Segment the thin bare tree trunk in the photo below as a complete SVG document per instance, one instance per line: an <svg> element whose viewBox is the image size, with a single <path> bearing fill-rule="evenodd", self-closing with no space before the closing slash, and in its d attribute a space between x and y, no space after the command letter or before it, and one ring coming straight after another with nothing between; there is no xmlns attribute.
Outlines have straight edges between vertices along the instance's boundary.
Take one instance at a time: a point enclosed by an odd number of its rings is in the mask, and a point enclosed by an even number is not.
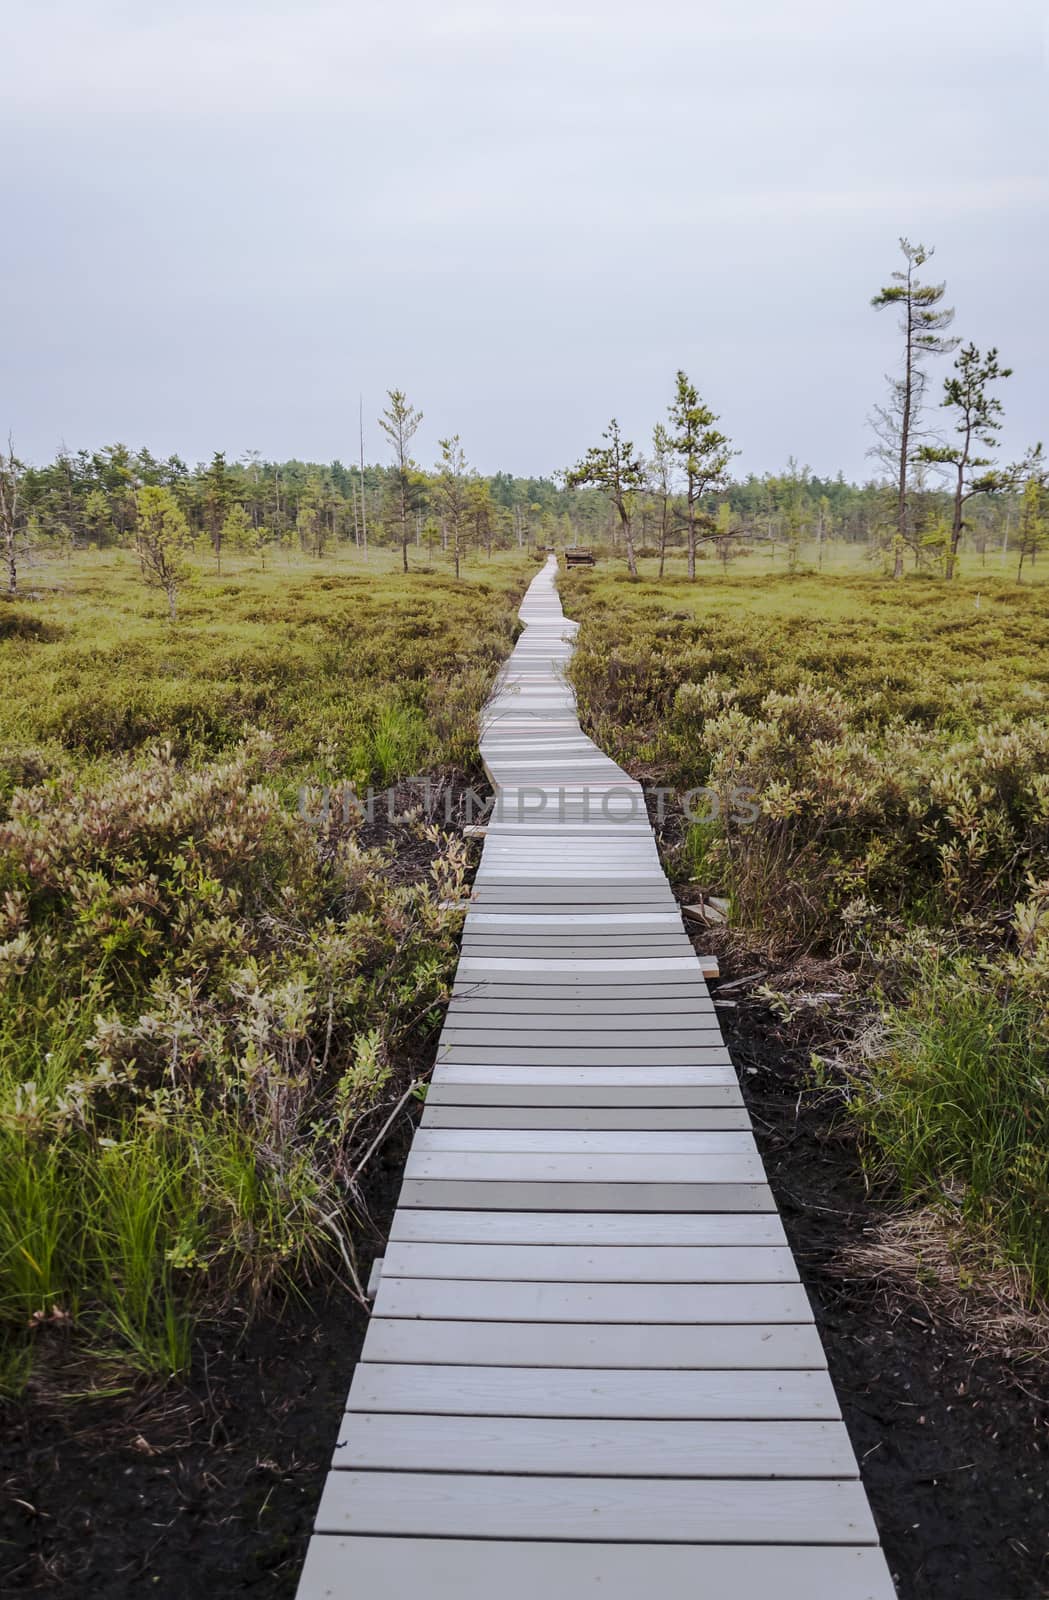
<svg viewBox="0 0 1049 1600"><path fill-rule="evenodd" d="M633 541L630 517L624 504L620 503L616 506L620 516L626 551L629 573L631 577L637 577L638 573Z"/></svg>
<svg viewBox="0 0 1049 1600"><path fill-rule="evenodd" d="M895 546L894 579L900 579L903 575L903 557L907 525L907 476L912 408L913 382L913 303L910 291L911 279L911 268L908 262L907 325L906 332L904 388L900 433L900 454L897 496L897 541Z"/></svg>
<svg viewBox="0 0 1049 1600"><path fill-rule="evenodd" d="M366 495L364 469L363 396L359 396L359 451L361 491L362 550L364 558L367 559L368 553Z"/></svg>

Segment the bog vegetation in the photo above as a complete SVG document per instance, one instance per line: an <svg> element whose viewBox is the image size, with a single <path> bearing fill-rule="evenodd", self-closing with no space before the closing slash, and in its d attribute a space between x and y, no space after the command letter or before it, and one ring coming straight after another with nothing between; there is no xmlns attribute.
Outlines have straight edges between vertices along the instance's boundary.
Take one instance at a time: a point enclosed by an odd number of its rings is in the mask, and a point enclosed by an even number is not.
<svg viewBox="0 0 1049 1600"><path fill-rule="evenodd" d="M524 569L511 559L478 565L469 578L391 573L392 561L373 555L368 571L327 563L197 582L172 627L166 604L142 589L131 557L102 552L38 574L39 590L3 611L6 692L0 711L4 820L0 828L0 1333L5 1385L16 1389L34 1374L66 1390L97 1385L108 1368L165 1374L187 1366L196 1319L250 1308L268 1289L298 1287L321 1271L353 1285L355 1170L432 1030L457 955L457 922L439 904L460 894L463 848L420 814L393 830L370 826L352 803L323 805L324 786L382 784L415 772L476 777L477 718L494 671L511 646Z"/></svg>
<svg viewBox="0 0 1049 1600"><path fill-rule="evenodd" d="M735 825L731 803L683 832L670 863L677 877L730 900L730 920L742 937L762 940L771 952L812 951L857 964L880 997L881 1045L846 1078L851 1108L871 1135L870 1157L890 1166L910 1196L941 1205L1020 1268L1031 1293L1049 1294L1049 591L981 574L952 584L915 576L896 586L855 571L723 574L715 567L697 589L679 578L659 580L652 560L637 583L609 575L566 577L566 608L583 623L571 671L584 713L600 743L640 776L682 788L750 786L761 800L753 825Z"/></svg>
<svg viewBox="0 0 1049 1600"><path fill-rule="evenodd" d="M613 421L558 480L474 473L457 434L445 437L429 471L411 455L423 414L397 389L377 419L386 461L318 464L221 454L198 466L117 445L28 467L10 446L0 457L0 544L7 584L0 626L5 685L0 730L0 1380L95 1384L105 1367L165 1374L187 1366L194 1325L326 1272L355 1285L354 1233L360 1163L433 1032L456 954L456 926L439 905L461 893L463 847L416 813L391 834L350 803L324 805L326 786L397 783L415 773L475 777L478 713L515 630L516 603L538 549L585 543L603 559L596 577L568 579L568 611L584 623L572 673L598 742L642 776L685 787L749 785L761 798L755 825L695 824L676 846L675 870L728 898L735 927L770 944L846 956L881 987L884 1049L848 1082L852 1108L909 1193L952 1207L1024 1271L1032 1292L1049 1292L1049 639L1040 562L1049 544L1049 489L1039 446L1009 465L997 460L1005 368L995 351L955 345L943 286L922 277L931 252L902 240L903 267L873 301L900 314L901 360L874 420L876 475L859 486L800 467L734 480L732 438L685 372L678 372L646 456ZM929 401L929 363L956 355L936 408Z"/></svg>

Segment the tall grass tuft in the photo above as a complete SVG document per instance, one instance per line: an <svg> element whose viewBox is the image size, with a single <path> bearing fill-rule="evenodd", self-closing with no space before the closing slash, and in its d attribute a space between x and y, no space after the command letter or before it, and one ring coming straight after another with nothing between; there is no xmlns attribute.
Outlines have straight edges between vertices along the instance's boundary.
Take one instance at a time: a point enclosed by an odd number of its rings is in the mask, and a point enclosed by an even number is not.
<svg viewBox="0 0 1049 1600"><path fill-rule="evenodd" d="M994 1239L1006 1258L1023 1269L1034 1295L1049 1296L1049 1043L1037 1011L1025 1000L1003 991L994 973L975 961L962 959L949 965L925 961L908 1004L887 1011L887 1045L853 1104L884 1162L888 1162L908 1197L942 1204L959 1213L983 1235Z"/></svg>

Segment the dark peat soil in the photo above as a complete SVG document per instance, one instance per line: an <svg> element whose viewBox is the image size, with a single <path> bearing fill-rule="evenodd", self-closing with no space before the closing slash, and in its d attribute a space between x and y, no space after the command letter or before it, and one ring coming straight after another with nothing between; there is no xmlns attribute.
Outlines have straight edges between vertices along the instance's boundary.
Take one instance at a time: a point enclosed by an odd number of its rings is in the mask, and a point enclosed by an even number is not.
<svg viewBox="0 0 1049 1600"><path fill-rule="evenodd" d="M59 1600L202 1600L244 1594L263 1600L291 1600L365 1330L366 1316L350 1294L320 1294L256 1318L245 1332L206 1330L188 1382L131 1398L63 1404L44 1396L0 1409L0 1596L42 1592ZM391 1219L411 1132L408 1119L379 1155L367 1198L374 1227L358 1242L360 1269L366 1275Z"/></svg>
<svg viewBox="0 0 1049 1600"><path fill-rule="evenodd" d="M1049 1375L1044 1365L975 1353L965 1332L907 1292L845 1277L835 1264L843 1251L860 1244L893 1200L872 1198L865 1185L855 1139L829 1097L821 1104L808 1094L799 1113L800 1087L806 1080L811 1045L791 1047L774 1016L753 1004L719 1010L719 1018L738 1071L768 1175L820 1329L829 1365L900 1600L1045 1600L1049 1590ZM726 981L763 963L730 957L720 963Z"/></svg>
<svg viewBox="0 0 1049 1600"><path fill-rule="evenodd" d="M291 1600L365 1326L364 1314L348 1295L293 1304L255 1320L246 1333L209 1332L188 1383L131 1397L60 1404L44 1393L0 1412L0 1596L42 1592L61 1600L199 1600L245 1594L261 1600ZM962 1329L935 1319L923 1302L842 1276L834 1263L878 1220L882 1205L866 1192L854 1141L829 1104L797 1107L810 1047L792 1045L772 1016L751 1005L720 1011L783 1219L818 1319L833 1376L901 1600L1044 1600L1049 1594L1049 1521L1046 1374L1028 1363L974 1354ZM364 1272L381 1244L394 1205L410 1131L408 1118L377 1159L369 1197L374 1237L360 1246ZM723 961L725 979L748 967Z"/></svg>

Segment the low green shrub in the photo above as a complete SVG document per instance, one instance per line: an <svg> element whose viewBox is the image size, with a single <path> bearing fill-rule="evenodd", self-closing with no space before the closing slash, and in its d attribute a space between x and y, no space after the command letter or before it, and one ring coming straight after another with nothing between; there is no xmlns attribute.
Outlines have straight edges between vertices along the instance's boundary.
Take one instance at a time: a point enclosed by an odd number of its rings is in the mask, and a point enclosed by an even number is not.
<svg viewBox="0 0 1049 1600"><path fill-rule="evenodd" d="M406 1034L441 1003L456 957L455 928L437 902L461 894L462 854L452 841L437 855L429 880L392 886L385 852L362 845L354 817L291 812L266 778L277 762L272 742L259 736L223 761L187 771L167 749L118 764L94 785L67 780L16 794L11 818L0 831L3 1002L0 1017L0 1320L13 1340L60 1315L97 1348L117 1349L146 1368L170 1370L185 1360L194 1315L215 1314L279 1281L294 1283L333 1254L335 1241L323 1218L345 1214L344 1183L358 1120L387 1090Z"/></svg>
<svg viewBox="0 0 1049 1600"><path fill-rule="evenodd" d="M601 743L641 776L684 790L705 785L724 796L718 823L683 828L667 860L672 871L726 897L741 938L759 936L772 951L848 955L885 994L890 1045L856 1104L874 1151L893 1167L907 1193L958 1207L1025 1272L1033 1293L1049 1293L1046 1085L1049 1014L1049 590L985 580L951 586L921 578L897 586L873 579L708 578L641 586L573 574L564 581L566 610L583 623L571 671L583 714ZM729 796L739 786L755 793L757 819L737 821Z"/></svg>
<svg viewBox="0 0 1049 1600"><path fill-rule="evenodd" d="M421 770L477 772L479 716L494 673L512 644L525 561L494 563L483 583L384 573L247 574L234 584L198 584L173 627L142 593L127 563L85 561L37 603L45 628L14 628L0 645L8 688L0 712L0 1349L0 1385L16 1391L56 1361L67 1391L84 1361L163 1376L186 1367L200 1319L241 1317L270 1292L295 1292L313 1275L353 1279L357 1163L431 1041L457 957L457 918L439 907L463 895L464 848L418 820L402 825L407 867L393 844L375 847L357 807L325 804L325 785L389 783Z"/></svg>

